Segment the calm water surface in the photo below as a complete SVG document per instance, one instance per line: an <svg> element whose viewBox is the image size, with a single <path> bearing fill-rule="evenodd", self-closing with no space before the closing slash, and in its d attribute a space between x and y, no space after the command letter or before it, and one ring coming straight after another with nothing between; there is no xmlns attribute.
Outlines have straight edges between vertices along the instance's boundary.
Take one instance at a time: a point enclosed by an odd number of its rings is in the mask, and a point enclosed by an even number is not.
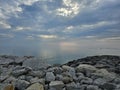
<svg viewBox="0 0 120 90"><path fill-rule="evenodd" d="M120 55L120 44L119 40L108 41L100 40L102 41L92 40L75 40L77 41L72 40L74 41L57 42L52 42L44 41L41 43L33 41L34 42L21 43L17 42L8 42L0 44L0 54L16 55L19 56L30 55L35 56L39 58L41 58L46 62L51 63L49 64L61 63L65 63L65 62L77 59L88 56L95 55Z"/></svg>

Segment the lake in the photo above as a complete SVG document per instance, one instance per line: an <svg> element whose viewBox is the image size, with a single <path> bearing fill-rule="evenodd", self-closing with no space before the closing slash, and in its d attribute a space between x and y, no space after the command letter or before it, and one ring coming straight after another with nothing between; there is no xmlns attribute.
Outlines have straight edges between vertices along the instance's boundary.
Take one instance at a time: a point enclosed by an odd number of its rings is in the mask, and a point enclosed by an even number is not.
<svg viewBox="0 0 120 90"><path fill-rule="evenodd" d="M120 55L120 44L119 40L95 40L89 39L91 40L82 39L78 39L80 40L61 41L39 41L41 42L35 41L24 42L14 41L10 42L7 40L9 42L4 42L0 44L0 53L1 55L5 54L10 55L24 56L29 55L36 56L36 57L41 59L51 64L60 64L65 63L69 61L74 60L88 56L97 55Z"/></svg>

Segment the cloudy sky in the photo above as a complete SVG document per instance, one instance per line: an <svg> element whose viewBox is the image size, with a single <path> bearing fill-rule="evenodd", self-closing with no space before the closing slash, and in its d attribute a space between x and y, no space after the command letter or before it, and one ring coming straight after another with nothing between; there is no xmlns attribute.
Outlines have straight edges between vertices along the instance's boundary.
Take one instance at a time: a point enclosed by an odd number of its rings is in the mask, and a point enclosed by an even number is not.
<svg viewBox="0 0 120 90"><path fill-rule="evenodd" d="M77 45L80 41L85 43L83 45L90 43L90 40L94 40L103 42L112 41L111 44L116 42L113 41L115 41L120 42L120 0L0 0L0 43L1 48L6 45L8 46L12 45L13 47L17 45L25 45L29 46L31 44L38 45L38 46L43 42L51 43L53 45L57 43L58 44L62 46L74 46L77 42ZM118 47L119 47L117 43L116 45Z"/></svg>

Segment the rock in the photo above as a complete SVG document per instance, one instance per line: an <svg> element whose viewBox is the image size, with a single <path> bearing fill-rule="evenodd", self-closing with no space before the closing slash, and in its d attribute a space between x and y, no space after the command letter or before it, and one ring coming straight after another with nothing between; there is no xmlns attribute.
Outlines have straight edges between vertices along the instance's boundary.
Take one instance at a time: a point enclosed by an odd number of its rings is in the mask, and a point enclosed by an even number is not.
<svg viewBox="0 0 120 90"><path fill-rule="evenodd" d="M53 72L47 72L45 78L45 79L47 82L54 81L55 80L55 76L54 76Z"/></svg>
<svg viewBox="0 0 120 90"><path fill-rule="evenodd" d="M66 84L73 82L73 79L70 77L64 76L66 77L63 77L62 81Z"/></svg>
<svg viewBox="0 0 120 90"><path fill-rule="evenodd" d="M101 90L97 87L99 86L89 85L88 85L86 90Z"/></svg>
<svg viewBox="0 0 120 90"><path fill-rule="evenodd" d="M119 84L120 84L120 77L116 77L118 78L115 78L114 83Z"/></svg>
<svg viewBox="0 0 120 90"><path fill-rule="evenodd" d="M30 80L30 83L33 83L31 84L36 83L42 83L40 84L45 85L45 79L43 78L40 79L37 77L33 78Z"/></svg>
<svg viewBox="0 0 120 90"><path fill-rule="evenodd" d="M71 82L73 83L66 84L66 89L69 90L81 90L81 89L80 85L75 84L77 83Z"/></svg>
<svg viewBox="0 0 120 90"><path fill-rule="evenodd" d="M93 83L94 85L98 85L98 86L102 85L106 83L106 80L102 78L98 78L94 80Z"/></svg>
<svg viewBox="0 0 120 90"><path fill-rule="evenodd" d="M26 60L23 62L23 66L28 67L30 67L34 70L40 70L47 69L50 65L46 63L45 63L42 61L35 58L31 58L33 59Z"/></svg>
<svg viewBox="0 0 120 90"><path fill-rule="evenodd" d="M41 70L37 71L32 71L28 73L28 75L41 78L45 77L45 72Z"/></svg>
<svg viewBox="0 0 120 90"><path fill-rule="evenodd" d="M114 90L116 87L116 85L112 83L106 83L100 86L102 89L110 90Z"/></svg>
<svg viewBox="0 0 120 90"><path fill-rule="evenodd" d="M19 89L20 90L25 90L30 84L30 83L24 80L17 80L15 83L15 87Z"/></svg>
<svg viewBox="0 0 120 90"><path fill-rule="evenodd" d="M62 81L51 81L49 85L50 88L55 88L57 90L62 90L65 85L64 84Z"/></svg>
<svg viewBox="0 0 120 90"><path fill-rule="evenodd" d="M49 72L53 72L55 74L61 74L63 70L61 67L52 67L47 70Z"/></svg>
<svg viewBox="0 0 120 90"><path fill-rule="evenodd" d="M5 85L4 90L15 90L14 85L10 84L6 86Z"/></svg>
<svg viewBox="0 0 120 90"><path fill-rule="evenodd" d="M111 73L109 72L105 69L100 69L98 70L94 73L92 73L92 78L94 79L99 78L103 78L107 81L112 81L112 80L116 78L114 77L116 77L114 73Z"/></svg>
<svg viewBox="0 0 120 90"><path fill-rule="evenodd" d="M14 84L15 83L17 79L15 78L16 77L10 76L3 82L6 83L13 83Z"/></svg>
<svg viewBox="0 0 120 90"><path fill-rule="evenodd" d="M27 74L30 70L31 72L31 68L21 67L17 67L12 71L12 75L16 77L18 77L18 76Z"/></svg>
<svg viewBox="0 0 120 90"><path fill-rule="evenodd" d="M43 85L38 83L35 83L33 84L26 89L27 90L44 90L44 89Z"/></svg>
<svg viewBox="0 0 120 90"><path fill-rule="evenodd" d="M93 82L93 80L91 78L85 77L79 82L82 84L92 84Z"/></svg>
<svg viewBox="0 0 120 90"><path fill-rule="evenodd" d="M62 81L63 77L62 75L58 74L57 74L55 78L56 80L61 81Z"/></svg>
<svg viewBox="0 0 120 90"><path fill-rule="evenodd" d="M85 76L90 76L90 73L92 73L96 71L97 70L94 66L85 64L80 64L76 69L77 72L81 72L84 73Z"/></svg>

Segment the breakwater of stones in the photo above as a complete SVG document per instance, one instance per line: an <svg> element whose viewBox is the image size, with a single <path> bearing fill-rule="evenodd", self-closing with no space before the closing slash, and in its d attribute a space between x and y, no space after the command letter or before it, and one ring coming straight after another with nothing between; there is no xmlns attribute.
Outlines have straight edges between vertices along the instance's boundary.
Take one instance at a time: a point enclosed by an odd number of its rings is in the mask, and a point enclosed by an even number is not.
<svg viewBox="0 0 120 90"><path fill-rule="evenodd" d="M19 57L15 56L11 56L3 55L4 56L0 56L0 90L120 90L120 56L103 55L101 56L92 56L76 60L71 61L65 64L59 65L61 64L51 65L47 64L39 60L34 57L30 56Z"/></svg>

